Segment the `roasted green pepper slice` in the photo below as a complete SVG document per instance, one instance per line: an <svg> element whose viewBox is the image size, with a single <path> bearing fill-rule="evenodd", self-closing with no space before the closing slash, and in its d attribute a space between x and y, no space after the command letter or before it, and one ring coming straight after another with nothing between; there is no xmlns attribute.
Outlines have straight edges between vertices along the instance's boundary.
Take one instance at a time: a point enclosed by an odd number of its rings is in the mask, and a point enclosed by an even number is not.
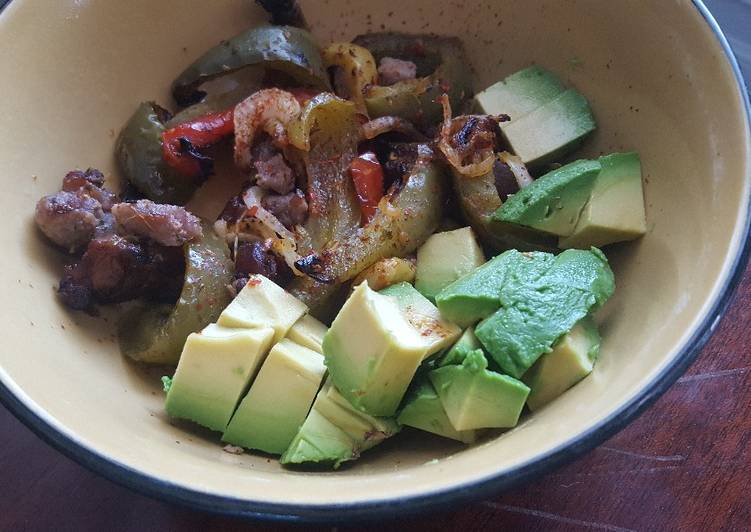
<svg viewBox="0 0 751 532"><path fill-rule="evenodd" d="M332 300L345 282L350 280L363 270L382 258L404 256L414 251L433 233L440 222L444 210L447 182L444 168L427 159L419 159L399 187L393 187L380 203L378 211L369 224L333 242L318 253L305 258L314 270L313 274L321 280L317 280L308 276L295 278L287 289L310 306L312 314L325 320L329 313Z"/></svg>
<svg viewBox="0 0 751 532"><path fill-rule="evenodd" d="M326 90L329 86L327 74L323 66L320 49L310 33L303 29L290 26L269 26L266 25L252 28L212 48L180 74L172 86L172 94L180 106L186 106L202 100L206 93L198 89L201 84L212 79L251 65L261 65L270 70L280 71L288 75L302 85L307 85Z"/></svg>
<svg viewBox="0 0 751 532"><path fill-rule="evenodd" d="M495 252L504 251L508 249L517 249L522 251L541 250L556 250L556 242L553 238L532 230L502 222L492 221L492 216L502 203L495 185L495 177L492 171L478 177L470 177L464 176L452 168L453 187L461 210L465 218L475 230L483 244Z"/></svg>
<svg viewBox="0 0 751 532"><path fill-rule="evenodd" d="M365 89L365 103L370 117L389 116L398 116L423 126L436 123L441 119L442 109L436 98L442 94L448 94L453 108L460 109L465 101L472 95L471 76L469 69L469 63L464 53L461 42L458 38L438 37L427 35L416 35L386 32L361 35L355 38L352 42L369 50L378 62L385 56L414 62L417 67L417 79L402 81L390 86L373 85Z"/></svg>
<svg viewBox="0 0 751 532"><path fill-rule="evenodd" d="M167 113L153 102L145 102L140 105L122 130L116 142L115 154L120 170L125 178L136 188L148 198L158 203L183 204L188 201L200 184L199 180L184 177L167 165L163 159L161 137L166 128L164 123Z"/></svg>
<svg viewBox="0 0 751 532"><path fill-rule="evenodd" d="M301 150L308 177L309 218L305 225L312 249L319 250L330 241L352 231L359 226L361 216L353 183L347 171L356 153L359 136L359 125L355 103L337 97L329 93L322 93L310 99L304 107L299 117L288 125L287 130L291 144Z"/></svg>
<svg viewBox="0 0 751 532"><path fill-rule="evenodd" d="M123 317L119 327L119 340L122 353L137 361L156 364L177 364L186 338L191 332L196 332L217 319L222 310L229 304L230 298L227 286L232 280L233 267L226 243L215 234L210 224L204 223L202 239L185 245L185 257L186 265L184 285L179 299L175 305L163 305L134 308Z"/></svg>

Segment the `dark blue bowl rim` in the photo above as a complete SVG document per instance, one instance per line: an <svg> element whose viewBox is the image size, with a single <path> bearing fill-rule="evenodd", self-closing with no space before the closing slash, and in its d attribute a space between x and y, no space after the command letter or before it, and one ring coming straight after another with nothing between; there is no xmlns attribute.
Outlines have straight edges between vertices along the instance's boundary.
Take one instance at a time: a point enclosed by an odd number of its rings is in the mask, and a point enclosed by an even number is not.
<svg viewBox="0 0 751 532"><path fill-rule="evenodd" d="M749 235L751 227L751 206L747 213L740 249L734 260L727 279L709 312L679 353L653 380L642 392L598 424L571 441L530 462L493 477L470 484L427 494L361 503L300 506L266 503L207 494L155 478L98 453L57 430L16 396L4 383L0 382L0 402L45 442L90 470L134 491L194 509L239 517L268 520L311 523L337 523L392 518L398 516L420 514L428 511L445 512L461 503L493 496L511 487L527 482L580 456L612 436L632 421L666 391L689 367L713 333L732 300L735 291L743 275L751 250ZM747 123L751 125L751 104L741 70L728 42L715 19L701 0L692 0L694 5L714 33L732 68L746 109ZM0 0L0 13L11 1Z"/></svg>

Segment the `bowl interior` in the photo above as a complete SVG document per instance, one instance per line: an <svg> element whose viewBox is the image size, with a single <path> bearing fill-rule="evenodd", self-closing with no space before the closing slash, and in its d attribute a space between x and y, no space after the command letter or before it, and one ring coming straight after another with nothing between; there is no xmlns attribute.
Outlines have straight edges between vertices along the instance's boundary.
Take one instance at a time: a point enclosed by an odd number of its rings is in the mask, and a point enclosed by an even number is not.
<svg viewBox="0 0 751 532"><path fill-rule="evenodd" d="M338 473L285 471L270 456L226 454L214 436L168 423L163 411L157 371L142 370L120 358L115 339L112 313L96 318L64 310L53 296L63 258L40 238L31 220L37 198L56 189L68 168L96 166L118 180L111 151L117 132L139 101L154 100L170 107L168 88L172 78L204 50L266 17L246 0L195 2L133 0L127 3L97 0L44 3L14 0L0 16L0 94L0 157L7 189L0 197L0 207L7 215L0 266L7 311L3 313L4 348L0 351L0 381L55 427L95 452L161 480L213 494L263 502L296 505L347 504L441 491L507 472L552 451L603 421L638 394L675 358L722 289L742 241L749 191L749 138L742 98L721 47L698 11L689 3L676 1L643 3L619 2L495 1L439 2L424 0L400 3L348 0L302 1L308 20L322 41L348 39L361 32L388 29L458 35L463 39L480 89L533 61L555 71L589 98L600 128L579 153L585 157L618 150L638 150L643 159L649 232L642 240L606 249L616 273L617 293L599 316L604 340L601 358L592 376L508 433L468 449L424 435L398 437Z"/></svg>

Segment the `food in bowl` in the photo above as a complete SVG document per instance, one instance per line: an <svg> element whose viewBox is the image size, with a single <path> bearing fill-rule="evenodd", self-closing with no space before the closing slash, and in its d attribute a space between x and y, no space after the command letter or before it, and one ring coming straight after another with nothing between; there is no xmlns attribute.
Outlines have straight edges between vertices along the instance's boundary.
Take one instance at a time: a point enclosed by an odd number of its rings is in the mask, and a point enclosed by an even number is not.
<svg viewBox="0 0 751 532"><path fill-rule="evenodd" d="M596 127L587 98L538 65L525 68L474 94L461 43L457 38L394 33L373 33L321 47L301 26L256 26L210 49L176 78L171 91L180 109L175 115L153 102L141 103L116 140L116 156L126 185L119 194L106 189L101 171L76 169L65 175L61 191L38 201L35 220L44 235L76 258L65 270L57 293L71 309L93 312L97 304L137 302L121 316L120 345L124 354L138 362L177 365L173 376L164 378L167 412L217 431L228 445L276 454L284 465L323 463L339 467L407 426L470 444L487 431L515 427L524 410L539 410L591 372L601 344L593 314L614 294L614 277L601 247L646 233L640 159L634 151L571 161L577 148ZM214 171L214 162L230 145L235 168L245 179L216 221L201 220L184 206Z"/></svg>

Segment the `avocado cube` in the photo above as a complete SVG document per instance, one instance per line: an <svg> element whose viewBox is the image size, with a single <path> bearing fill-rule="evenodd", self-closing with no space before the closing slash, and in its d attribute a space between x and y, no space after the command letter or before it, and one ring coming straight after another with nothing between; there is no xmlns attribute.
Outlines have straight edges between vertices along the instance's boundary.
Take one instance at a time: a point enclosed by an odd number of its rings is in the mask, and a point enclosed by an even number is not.
<svg viewBox="0 0 751 532"><path fill-rule="evenodd" d="M462 327L467 327L492 314L501 307L501 296L505 285L517 278L534 280L547 270L554 259L552 254L537 252L522 252L510 250L497 256L467 275L448 286L436 296L436 303L442 315L446 318Z"/></svg>
<svg viewBox="0 0 751 532"><path fill-rule="evenodd" d="M584 137L595 130L596 124L587 100L575 90L569 89L558 95L552 100L517 120L501 125L502 132L514 152L528 166L539 166L554 162L578 147Z"/></svg>
<svg viewBox="0 0 751 532"><path fill-rule="evenodd" d="M448 365L455 365L462 364L468 354L477 349L481 349L482 347L474 332L474 327L468 327L459 339L441 358L438 364L440 367Z"/></svg>
<svg viewBox="0 0 751 532"><path fill-rule="evenodd" d="M324 378L325 370L323 356L288 339L283 339L272 348L247 394L238 407L224 433L222 440L229 443L251 449L256 449L273 454L280 454L285 451L305 419Z"/></svg>
<svg viewBox="0 0 751 532"><path fill-rule="evenodd" d="M287 334L287 338L307 348L322 354L322 345L323 339L328 329L325 325L307 313L292 326Z"/></svg>
<svg viewBox="0 0 751 532"><path fill-rule="evenodd" d="M443 318L438 309L409 283L403 282L384 288L378 293L394 298L403 315L420 335L422 339L427 345L426 358L444 349L454 343L461 333L461 329L456 325Z"/></svg>
<svg viewBox="0 0 751 532"><path fill-rule="evenodd" d="M306 305L267 278L261 275L251 275L247 283L234 299L221 314L217 322L220 326L242 328L261 328L270 327L274 329L275 333L274 341L277 342L283 338L295 322L308 311Z"/></svg>
<svg viewBox="0 0 751 532"><path fill-rule="evenodd" d="M457 431L451 423L433 386L429 381L425 380L417 386L400 413L397 420L402 426L409 426L447 438L469 444L474 442L478 436L476 430Z"/></svg>
<svg viewBox="0 0 751 532"><path fill-rule="evenodd" d="M371 448L399 431L399 425L392 418L377 418L356 410L347 400L338 393L329 378L320 390L306 419L291 443L280 459L281 463L286 465L312 463L326 463L337 469L343 462L357 459L363 451Z"/></svg>
<svg viewBox="0 0 751 532"><path fill-rule="evenodd" d="M552 344L573 328L577 322L602 305L614 292L613 274L604 255L594 247L591 251L567 250L557 256L542 275L532 280L519 277L505 284L501 295L502 305L495 313L478 324L474 331L477 337L504 372L519 379L537 360L543 353L551 351Z"/></svg>
<svg viewBox="0 0 751 532"><path fill-rule="evenodd" d="M595 180L602 168L598 161L578 160L555 170L541 177L509 198L494 214L494 220L526 226L542 231L560 236L568 236L574 231L582 211L590 196Z"/></svg>
<svg viewBox="0 0 751 532"><path fill-rule="evenodd" d="M190 334L186 341L166 399L165 407L168 414L173 417L188 419L216 431L224 431L239 401L266 355L274 337L274 331L271 327L251 329L236 329L210 324L200 332Z"/></svg>
<svg viewBox="0 0 751 532"><path fill-rule="evenodd" d="M601 246L616 242L632 240L646 234L646 221L642 183L642 175L640 159L636 152L616 153L598 158L602 168L596 179L589 199L572 234L559 240L559 247L587 249L592 246Z"/></svg>
<svg viewBox="0 0 751 532"><path fill-rule="evenodd" d="M417 250L417 259L415 281L415 288L431 301L435 301L435 296L448 285L485 263L485 257L470 226L458 229L434 234Z"/></svg>
<svg viewBox="0 0 751 532"><path fill-rule="evenodd" d="M357 408L374 416L393 416L417 368L427 353L429 345L405 317L394 298L372 291L365 282L356 287L335 318L323 341L323 349L327 366L336 388Z"/></svg>
<svg viewBox="0 0 751 532"><path fill-rule="evenodd" d="M497 82L475 96L475 106L479 114L486 114L493 115L508 114L512 122L517 120L545 104L566 90L558 77L549 71L537 65L533 65L507 77L503 81Z"/></svg>
<svg viewBox="0 0 751 532"><path fill-rule="evenodd" d="M527 404L532 411L537 410L554 399L573 386L589 374L592 370L600 348L600 336L596 326L591 318L587 317L575 325L573 329L557 342L550 353L543 354L531 368L524 375L522 380L530 387L531 391L527 400Z"/></svg>
<svg viewBox="0 0 751 532"><path fill-rule="evenodd" d="M459 431L486 428L509 428L516 425L530 390L523 382L487 369L487 360L482 351L478 349L470 353L462 364L441 367L430 372L429 377L438 395L452 426Z"/></svg>

